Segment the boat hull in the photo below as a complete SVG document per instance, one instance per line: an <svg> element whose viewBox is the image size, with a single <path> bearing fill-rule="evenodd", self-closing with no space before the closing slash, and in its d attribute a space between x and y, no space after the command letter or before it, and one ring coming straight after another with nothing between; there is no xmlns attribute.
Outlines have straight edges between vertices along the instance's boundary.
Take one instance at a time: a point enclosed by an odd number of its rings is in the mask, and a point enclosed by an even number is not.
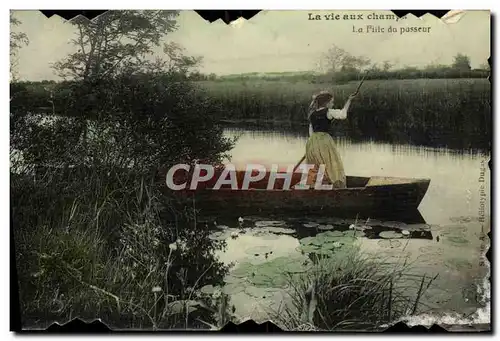
<svg viewBox="0 0 500 341"><path fill-rule="evenodd" d="M217 172L213 179L199 184L195 189L189 189L189 181L185 190L178 191L180 195L195 199L196 208L209 215L231 211L243 214L266 213L276 214L286 212L297 214L322 214L337 216L351 216L384 217L402 214L410 210L416 211L430 184L430 179L413 179L347 176L347 188L326 190L314 189L298 189L294 188L303 178L303 173L293 173L291 184L287 188L283 179L277 179L272 187L268 190L270 172L261 180L250 184L249 189L243 189L244 172L237 172L237 189L227 184L222 185L220 189L213 189L219 175Z"/></svg>

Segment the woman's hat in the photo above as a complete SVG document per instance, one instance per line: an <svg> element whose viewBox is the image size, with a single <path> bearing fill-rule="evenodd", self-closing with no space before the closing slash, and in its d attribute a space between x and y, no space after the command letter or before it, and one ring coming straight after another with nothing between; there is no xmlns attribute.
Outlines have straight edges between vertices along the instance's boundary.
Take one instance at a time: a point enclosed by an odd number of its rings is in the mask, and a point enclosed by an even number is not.
<svg viewBox="0 0 500 341"><path fill-rule="evenodd" d="M312 97L312 101L318 104L319 107L321 107L325 105L333 99L333 95L331 92L324 90L318 93L313 95Z"/></svg>

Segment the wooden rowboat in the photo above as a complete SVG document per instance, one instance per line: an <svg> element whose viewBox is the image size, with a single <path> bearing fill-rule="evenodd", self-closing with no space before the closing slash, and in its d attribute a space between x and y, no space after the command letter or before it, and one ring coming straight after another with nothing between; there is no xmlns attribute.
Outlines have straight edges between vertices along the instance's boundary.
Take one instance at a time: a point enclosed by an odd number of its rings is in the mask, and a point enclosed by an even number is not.
<svg viewBox="0 0 500 341"><path fill-rule="evenodd" d="M267 189L271 173L267 172L262 180L250 183L248 189L241 189L246 171L236 171L237 189L233 188L228 184L224 184L217 190L212 189L222 173L219 169L208 181L202 182L193 190L189 189L190 183L190 175L178 171L172 179L175 184L187 183L186 189L177 191L181 195L195 200L196 207L204 213L213 214L218 212L251 213L279 213L288 212L310 214L325 214L337 216L368 216L373 218L398 215L411 210L415 211L424 197L430 184L430 179L421 179L386 177L369 177L347 176L347 188L343 189L320 190L314 189L298 189L294 188L302 179L303 174L298 172L293 174L290 189L284 189L284 179L277 179L271 189Z"/></svg>

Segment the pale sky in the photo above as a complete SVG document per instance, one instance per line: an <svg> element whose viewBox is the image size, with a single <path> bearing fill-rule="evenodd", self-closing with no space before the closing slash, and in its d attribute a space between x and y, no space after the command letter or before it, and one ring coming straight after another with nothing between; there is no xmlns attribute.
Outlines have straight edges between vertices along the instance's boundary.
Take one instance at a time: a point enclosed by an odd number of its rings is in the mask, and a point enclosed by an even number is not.
<svg viewBox="0 0 500 341"><path fill-rule="evenodd" d="M179 29L164 38L176 42L186 49L187 54L202 56L204 61L200 69L204 73L226 74L257 72L313 71L322 55L333 43L354 55L369 57L374 63L389 61L396 66L424 66L430 64L451 64L455 55L461 53L469 55L473 69L486 62L490 54L490 11L467 11L456 23L446 23L430 14L418 19L412 15L397 22L393 20L367 20L368 15L375 11L271 11L261 12L250 20L242 20L226 26L221 20L210 24L193 11L182 11L177 21ZM16 11L15 16L23 22L15 29L25 32L31 43L19 51L19 64L18 71L20 78L29 80L58 79L50 65L74 50L69 43L75 32L72 24L55 15L48 20L40 11ZM367 25L379 26L387 30L389 26L397 28L397 33L353 33L353 27L366 29ZM331 13L343 15L356 13L363 14L363 20L326 20L324 16ZM430 27L430 33L400 33L400 27ZM323 20L308 20L309 12L322 15ZM376 10L375 14L391 14L391 12ZM156 52L161 56L162 51L159 47Z"/></svg>

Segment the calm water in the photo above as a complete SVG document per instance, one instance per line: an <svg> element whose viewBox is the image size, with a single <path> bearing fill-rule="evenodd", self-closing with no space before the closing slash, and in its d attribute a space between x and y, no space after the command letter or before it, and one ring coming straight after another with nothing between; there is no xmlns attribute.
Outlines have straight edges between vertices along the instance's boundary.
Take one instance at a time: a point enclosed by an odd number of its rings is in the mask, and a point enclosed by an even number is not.
<svg viewBox="0 0 500 341"><path fill-rule="evenodd" d="M488 238L482 238L489 228L490 202L490 174L487 163L490 157L480 153L384 144L373 142L355 142L340 138L337 143L347 175L364 176L382 176L431 178L430 188L418 209L430 228L424 234L414 233L409 236L380 239L374 231L364 231L357 241L364 253L378 257L404 257L412 262L414 274L439 275L423 298L427 308L420 311L441 315L455 312L470 315L478 308L484 306L478 291L488 270L482 262L482 255L489 244ZM333 217L320 220L309 217L300 220L283 217L247 217L224 219L222 212L216 223L218 228L214 238L227 240L227 247L217 255L226 264L235 264L235 275L227 278L228 292L239 316L266 320L269 309L274 309L286 299L286 290L272 287L272 283L254 283L238 271L250 264L261 266L270 262L303 256L299 251L299 239L314 236L327 230L348 230L349 222L339 225ZM296 163L304 154L306 138L300 134L271 131L252 131L236 129L227 129L226 136L238 136L239 140L232 152L231 163L243 168L247 163L276 164L285 166ZM486 200L481 201L481 195L486 195Z"/></svg>

